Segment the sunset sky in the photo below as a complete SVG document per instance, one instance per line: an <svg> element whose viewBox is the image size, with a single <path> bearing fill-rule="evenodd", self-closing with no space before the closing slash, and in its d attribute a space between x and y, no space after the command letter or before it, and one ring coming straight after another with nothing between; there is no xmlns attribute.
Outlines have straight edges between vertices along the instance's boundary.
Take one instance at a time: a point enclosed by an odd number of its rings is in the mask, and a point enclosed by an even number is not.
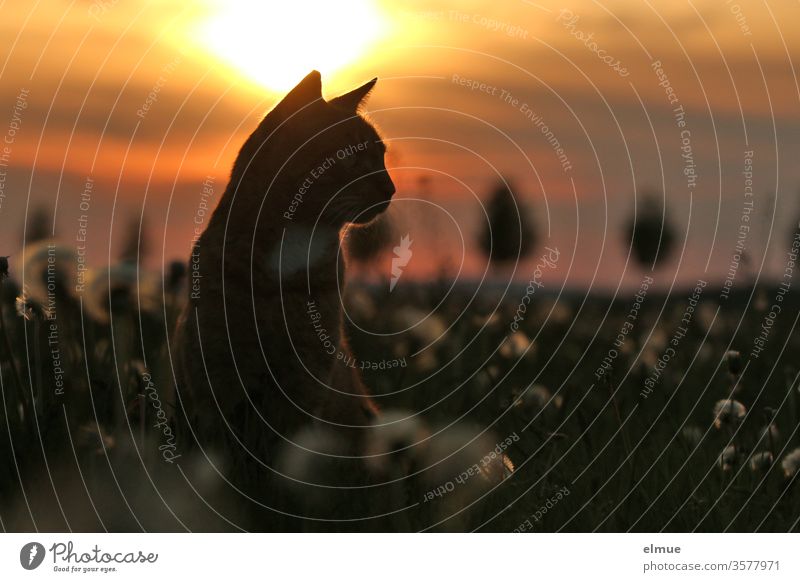
<svg viewBox="0 0 800 582"><path fill-rule="evenodd" d="M398 188L392 211L423 259L409 265L410 271L424 277L444 258L467 277L482 277L486 262L475 250L474 234L482 221L480 204L501 174L513 181L520 205L535 216L543 243L562 251L560 265L548 276L555 285L613 288L620 282L636 285L641 276L621 242L620 225L634 208L635 192L649 187L665 191L668 211L679 232L678 251L656 278L661 285L723 279L736 244L743 208L746 151L753 151L754 216L746 244L757 271L763 260L771 273L783 271L789 230L800 214L800 90L794 66L800 47L796 29L800 4L788 1L668 0L551 1L537 0L290 2L100 0L2 3L0 131L5 137L0 196L0 255L19 253L23 216L37 205L55 213L57 235L69 244L77 235L81 196L89 177L94 182L88 226L93 264L106 263L130 218L144 215L153 240L153 264L187 255L204 180L221 193L240 143L282 94L314 67L322 72L325 95L333 96L376 76L380 79L366 108L390 144L389 167ZM517 278L525 280L537 257L518 267ZM690 164L697 176L693 186L684 172ZM564 150L560 159L552 139Z"/></svg>

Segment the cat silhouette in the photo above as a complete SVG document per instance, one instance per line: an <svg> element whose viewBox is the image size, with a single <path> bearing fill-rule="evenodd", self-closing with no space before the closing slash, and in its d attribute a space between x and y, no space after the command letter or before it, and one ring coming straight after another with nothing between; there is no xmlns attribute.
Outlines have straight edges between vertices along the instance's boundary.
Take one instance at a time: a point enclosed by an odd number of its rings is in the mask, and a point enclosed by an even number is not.
<svg viewBox="0 0 800 582"><path fill-rule="evenodd" d="M297 435L314 429L332 454L309 453L317 460L336 461L334 471L311 471L308 480L328 480L305 485L315 492L344 491L363 483L358 460L366 430L378 411L353 364L343 329L342 297L346 268L340 247L340 231L348 224L368 224L388 207L395 188L384 164L385 145L373 125L359 112L377 78L337 98L323 100L320 73L313 70L268 113L240 149L226 189L201 236L195 241L190 266L193 282L175 333L176 425L179 445L214 450L225 458L225 476L236 490L262 512L260 529L293 529L306 519L338 519L357 511L346 494L310 509L290 493L300 479L289 473L280 459L292 459L298 448L308 453L309 445L296 443Z"/></svg>

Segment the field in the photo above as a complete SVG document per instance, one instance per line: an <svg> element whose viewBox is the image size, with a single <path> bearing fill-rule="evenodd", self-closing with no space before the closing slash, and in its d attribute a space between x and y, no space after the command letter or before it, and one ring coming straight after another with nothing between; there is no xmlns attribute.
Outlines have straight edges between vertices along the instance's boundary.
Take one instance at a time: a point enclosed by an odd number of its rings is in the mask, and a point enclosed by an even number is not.
<svg viewBox="0 0 800 582"><path fill-rule="evenodd" d="M473 531L798 531L800 496L795 482L800 462L797 320L800 306L797 295L780 288L740 286L729 294L711 284L664 293L643 276L640 290L612 295L559 294L536 285L472 286L446 280L425 284L403 281L390 294L388 285L351 284L346 297L348 328L355 361L383 411L387 426L372 432L368 469L384 483L379 489L388 517L327 523L299 520L292 529ZM135 265L122 263L91 275L82 294L73 293L75 273L46 271L47 245L25 263L28 274L40 268L43 284L21 291L12 278L4 278L2 294L2 430L0 436L0 517L4 531L61 530L155 531L270 529L268 516L254 522L225 482L226 468L235 462L235 451L218 451L211 458L193 451L172 429L173 402L168 338L186 292L185 270L173 265L164 278L140 274L138 288ZM281 466L310 482L330 468L323 462L289 458ZM303 486L301 507L311 515L330 503L325 487Z"/></svg>

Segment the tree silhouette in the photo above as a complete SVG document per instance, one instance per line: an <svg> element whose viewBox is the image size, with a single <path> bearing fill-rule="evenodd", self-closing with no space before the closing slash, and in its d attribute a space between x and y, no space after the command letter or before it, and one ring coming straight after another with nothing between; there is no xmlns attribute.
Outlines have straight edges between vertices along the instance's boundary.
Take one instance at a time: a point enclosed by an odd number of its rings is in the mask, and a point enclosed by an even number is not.
<svg viewBox="0 0 800 582"><path fill-rule="evenodd" d="M144 216L140 217L133 215L126 224L119 255L120 261L127 262L143 262L150 250L148 235L147 221Z"/></svg>
<svg viewBox="0 0 800 582"><path fill-rule="evenodd" d="M25 240L27 244L30 244L54 237L53 226L53 219L51 214L47 207L43 206L37 206L31 212L28 218Z"/></svg>
<svg viewBox="0 0 800 582"><path fill-rule="evenodd" d="M655 192L643 192L642 201L639 208L634 211L624 230L625 244L630 246L635 258L642 268L655 268L667 258L672 250L675 238L674 229L667 215L666 209L659 194Z"/></svg>
<svg viewBox="0 0 800 582"><path fill-rule="evenodd" d="M524 206L516 201L508 181L501 180L498 184L490 197L487 207L488 221L485 225L479 241L481 249L492 264L499 265L515 261L528 255L536 245L538 239L533 222L529 218L524 210Z"/></svg>

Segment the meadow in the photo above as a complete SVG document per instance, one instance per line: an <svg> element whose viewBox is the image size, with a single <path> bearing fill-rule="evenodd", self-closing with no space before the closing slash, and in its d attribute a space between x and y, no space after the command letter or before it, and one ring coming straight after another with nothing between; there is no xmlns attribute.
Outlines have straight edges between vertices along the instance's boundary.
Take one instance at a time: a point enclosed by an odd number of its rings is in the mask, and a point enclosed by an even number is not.
<svg viewBox="0 0 800 582"><path fill-rule="evenodd" d="M710 283L666 293L648 284L645 272L639 290L615 295L564 293L526 283L479 285L442 278L431 282L403 281L390 291L389 282L352 282L345 297L347 327L354 359L383 412L386 426L370 433L368 468L383 483L392 516L377 524L368 519L324 525L324 529L349 530L604 532L631 531L798 531L800 496L795 482L800 464L800 365L794 357L800 347L796 330L800 297L784 288L741 283L732 292ZM2 429L0 433L0 520L5 531L158 531L270 529L269 519L254 522L225 483L226 468L236 451L196 452L173 429L174 398L168 339L186 294L186 267L176 262L160 273L149 273L130 260L86 273L80 293L73 251L53 241L31 244L23 258L8 258L2 284ZM322 460L287 458L281 466L310 481L330 468ZM325 489L306 486L301 496L309 515L330 503ZM311 531L321 526L299 520L295 529ZM24 267L25 290L16 282Z"/></svg>

